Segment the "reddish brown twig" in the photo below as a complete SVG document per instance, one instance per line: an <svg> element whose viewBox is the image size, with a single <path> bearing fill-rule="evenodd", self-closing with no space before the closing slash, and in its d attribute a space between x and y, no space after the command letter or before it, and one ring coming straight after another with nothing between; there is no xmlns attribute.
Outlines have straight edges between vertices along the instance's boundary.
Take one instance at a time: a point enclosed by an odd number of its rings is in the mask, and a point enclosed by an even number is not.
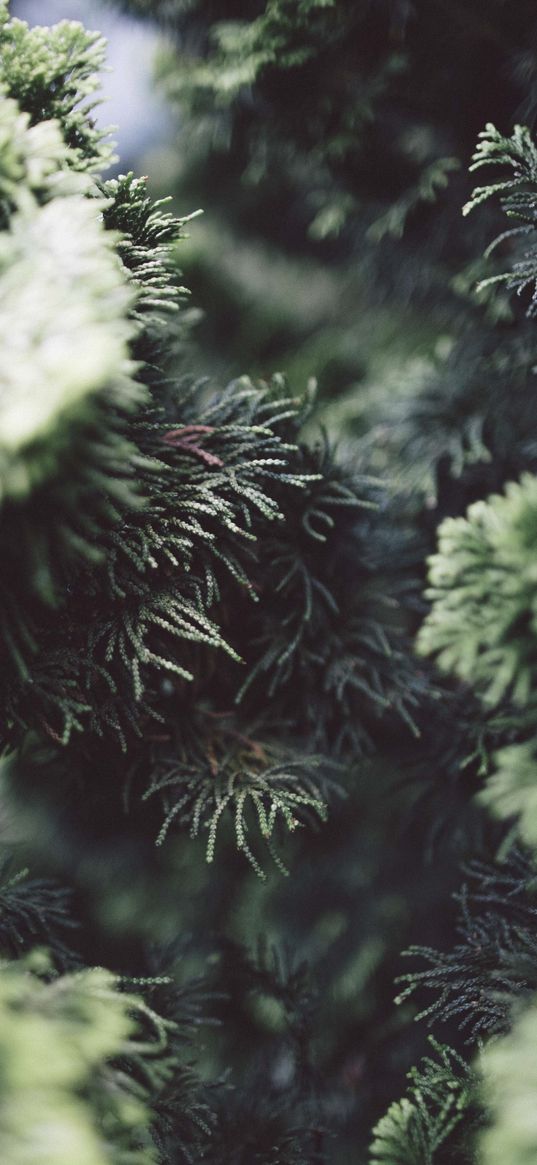
<svg viewBox="0 0 537 1165"><path fill-rule="evenodd" d="M170 430L162 436L161 440L172 447L177 448L198 457L208 465L221 467L224 463L221 458L205 449L199 442L198 438L214 433L214 427L202 425L190 425Z"/></svg>

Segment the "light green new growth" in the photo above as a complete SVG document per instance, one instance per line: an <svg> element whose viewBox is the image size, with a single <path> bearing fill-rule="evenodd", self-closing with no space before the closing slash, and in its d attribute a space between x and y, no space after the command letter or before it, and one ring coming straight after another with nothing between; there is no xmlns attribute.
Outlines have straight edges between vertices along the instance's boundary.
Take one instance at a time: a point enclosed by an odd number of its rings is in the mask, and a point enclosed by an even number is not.
<svg viewBox="0 0 537 1165"><path fill-rule="evenodd" d="M0 1159L4 1165L97 1165L154 1165L157 1159L148 1134L149 1116L141 1093L124 1069L111 1068L111 1058L122 1058L125 1066L130 1058L151 1051L151 1042L137 1040L138 1019L146 1012L136 997L118 992L118 979L100 968L50 979L47 956L37 951L27 961L4 965L0 970Z"/></svg>
<svg viewBox="0 0 537 1165"><path fill-rule="evenodd" d="M128 350L135 326L127 321L136 299L115 253L116 234L104 230L103 213L107 206L89 173L105 162L110 153L88 121L85 102L98 85L95 71L103 61L104 42L69 21L52 29L30 29L22 21L8 20L6 5L2 3L0 30L0 329L3 341L3 359L0 377L0 496L18 499L55 474L72 437L71 423L88 422L95 396L106 389L122 411L140 403L143 390L131 380Z"/></svg>
<svg viewBox="0 0 537 1165"><path fill-rule="evenodd" d="M42 207L32 206L13 215L9 231L0 235L0 329L3 339L3 365L0 394L0 495L22 496L55 471L58 453L66 439L65 422L86 417L91 396L114 381L122 381L126 404L140 393L131 391L127 345L133 329L125 317L133 299L110 243L99 221L99 203L73 196L68 199L56 199ZM40 457L34 456L37 441L44 442Z"/></svg>
<svg viewBox="0 0 537 1165"><path fill-rule="evenodd" d="M476 686L488 703L496 704L507 694L522 705L534 697L537 683L537 659L534 651L537 632L537 478L525 474L519 483L508 483L505 493L472 504L465 518L446 519L440 527L438 551L430 560L430 587L428 593L433 605L419 636L418 645L422 654L434 654L443 671L453 671L462 679Z"/></svg>
<svg viewBox="0 0 537 1165"><path fill-rule="evenodd" d="M534 849L537 847L537 782L536 778L537 764L536 760L537 742L533 741L510 745L499 751L495 757L495 770L478 798L499 819L518 817L517 828L524 842Z"/></svg>
<svg viewBox="0 0 537 1165"><path fill-rule="evenodd" d="M480 1165L531 1165L537 1158L537 1060L535 1052L537 1045L537 1002L534 998L530 1007L520 1014L509 1034L487 1045L481 1055L480 1064L483 1075L482 1098L491 1119L490 1126L481 1134L478 1147Z"/></svg>
<svg viewBox="0 0 537 1165"><path fill-rule="evenodd" d="M35 598L54 605L65 592L65 566L76 561L95 562L103 558L98 536L118 522L124 511L139 511L143 500L133 472L137 452L127 434L128 417L147 400L148 390L133 378L132 346L141 328L135 317L140 292L117 251L121 236L105 221L115 192L105 192L94 173L110 158L110 149L88 115L104 54L104 41L70 21L53 28L29 28L24 22L9 19L5 2L0 6L0 332L4 349L0 380L0 496L3 548L17 583L3 579L1 640L23 675L28 654L35 650L33 619ZM24 611L21 606L28 597L32 606Z"/></svg>
<svg viewBox="0 0 537 1165"><path fill-rule="evenodd" d="M72 169L93 173L100 171L114 159L114 149L106 131L98 129L90 115L101 99L93 97L100 85L99 72L105 61L106 43L99 33L89 32L79 22L64 20L52 27L29 27L24 21L8 18L8 0L0 0L0 83L6 94L16 99L22 109L29 113L33 123L56 119L69 154L68 163Z"/></svg>
<svg viewBox="0 0 537 1165"><path fill-rule="evenodd" d="M0 85L1 100L0 105L0 225L4 228L8 225L10 214L16 209L31 209L35 198L41 203L55 196L86 192L93 186L89 176L66 169L66 158L68 154L58 121L48 120L31 125L30 114L21 110L16 100L5 96L5 86Z"/></svg>
<svg viewBox="0 0 537 1165"><path fill-rule="evenodd" d="M370 1151L370 1165L440 1165L437 1154L463 1118L471 1103L475 1087L473 1075L463 1060L451 1049L429 1038L437 1059L425 1057L418 1068L413 1068L409 1074L409 1095L392 1104L373 1130L373 1140Z"/></svg>

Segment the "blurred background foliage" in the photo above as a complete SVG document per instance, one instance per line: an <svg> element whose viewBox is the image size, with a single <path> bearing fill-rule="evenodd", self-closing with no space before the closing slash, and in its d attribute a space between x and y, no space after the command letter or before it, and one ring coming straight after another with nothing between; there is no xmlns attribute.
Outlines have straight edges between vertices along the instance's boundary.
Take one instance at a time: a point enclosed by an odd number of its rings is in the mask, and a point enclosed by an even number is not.
<svg viewBox="0 0 537 1165"><path fill-rule="evenodd" d="M196 334L205 356L227 375L285 368L293 388L312 375L319 381L324 421L336 431L369 429L368 401L378 414L379 392L393 396L401 382L446 359L463 322L470 330L476 311L472 294L488 222L461 223L460 209L469 192L467 168L478 133L488 120L505 130L517 119L532 126L535 109L534 13L532 3L421 4L401 0L299 4L140 3L123 7L163 23L168 38L157 59L158 80L178 112L175 145L149 159L148 169L189 208L203 207L205 214L181 252L181 264L202 317ZM510 314L506 304L495 302L488 312Z"/></svg>

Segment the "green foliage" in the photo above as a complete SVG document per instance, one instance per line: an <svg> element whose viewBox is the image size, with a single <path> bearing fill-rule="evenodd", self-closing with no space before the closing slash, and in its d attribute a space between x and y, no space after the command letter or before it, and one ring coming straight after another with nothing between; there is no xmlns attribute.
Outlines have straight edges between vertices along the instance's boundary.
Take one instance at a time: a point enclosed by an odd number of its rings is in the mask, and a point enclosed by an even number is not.
<svg viewBox="0 0 537 1165"><path fill-rule="evenodd" d="M23 21L9 18L7 0L0 0L0 44L1 52L0 81L7 96L15 99L21 109L29 115L32 124L54 120L59 127L67 152L68 166L76 171L93 173L109 163L113 157L113 150L105 132L96 128L90 114L97 102L94 95L99 86L98 74L105 60L106 42L99 34L86 31L79 22L64 20L52 28L41 27L31 28Z"/></svg>
<svg viewBox="0 0 537 1165"><path fill-rule="evenodd" d="M338 11L334 0L269 0L261 11L251 13L251 19L235 20L222 19L212 24L210 35L210 55L208 61L188 62L184 78L175 78L175 90L179 95L184 87L198 108L227 105L247 88L264 80L270 73L301 69L319 61L326 49L328 39L331 48L340 43L347 26L348 14L344 7ZM368 102L382 90L382 83L376 77L365 94L361 92L362 106L356 105L348 111L330 148L336 157L349 147L352 133L356 133L371 115ZM318 132L327 116L322 100L314 100L308 112L307 126L313 136L314 125ZM361 3L354 14L358 28L365 16Z"/></svg>
<svg viewBox="0 0 537 1165"><path fill-rule="evenodd" d="M128 380L127 343L133 332L125 318L131 300L109 243L97 219L99 204L76 197L56 199L41 207L34 206L13 216L9 231L1 238L0 263L0 308L8 371L2 396L2 496L18 501L57 473L72 431L90 420L94 394L107 387L127 409L137 402L138 393ZM35 383L39 384L39 407L29 407L28 395L35 392ZM83 362L74 360L81 351L85 354ZM71 372L77 362L77 375Z"/></svg>
<svg viewBox="0 0 537 1165"><path fill-rule="evenodd" d="M284 1088L274 1072L241 1081L241 1089L225 1097L225 1104L218 1107L217 1141L208 1146L208 1159L211 1165L223 1165L230 1160L235 1165L251 1161L258 1165L321 1165L324 1159L325 1124L323 1098L315 1067L315 1044L318 1003L307 965L296 961L289 953L279 952L260 940L255 951L249 952L231 941L225 944L224 957L232 977L232 993L240 1002L244 1023L249 1014L265 1027L277 1049L277 1065L286 1082ZM240 1144L237 1137L238 1127L242 1130Z"/></svg>
<svg viewBox="0 0 537 1165"><path fill-rule="evenodd" d="M151 1013L135 996L119 993L117 980L101 968L52 978L46 975L48 968L46 956L37 952L25 962L4 965L0 974L0 989L2 1082L0 1092L0 1148L3 1160L13 1165L65 1165L71 1165L74 1159L82 1165L105 1165L106 1161L124 1165L152 1165L157 1159L148 1134L149 1114L144 1103L144 1094L129 1076L128 1065L152 1056L159 1045L160 1035L142 1031ZM113 1058L122 1058L125 1067L114 1068L110 1063Z"/></svg>
<svg viewBox="0 0 537 1165"><path fill-rule="evenodd" d="M150 978L124 978L99 968L85 968L78 952L64 945L66 929L76 941L81 931L72 914L72 894L50 880L28 878L26 870L13 874L11 857L2 861L0 893L0 1010L2 1014L0 1114L0 1148L6 1163L82 1161L97 1165L112 1161L122 1165L168 1165L177 1150L190 1162L192 1152L206 1146L215 1120L192 1062L192 1047L206 1000L197 983L179 983L176 964L168 951L153 954ZM126 989L135 986L144 996Z"/></svg>
<svg viewBox="0 0 537 1165"><path fill-rule="evenodd" d="M464 173L477 134L487 116L507 123L523 92L529 120L535 95L533 50L527 39L535 17L531 0L514 0L508 10L501 0L448 4L441 0L320 3L316 0L224 3L219 0L161 0L155 4L118 0L115 6L163 23L167 40L159 70L167 93L178 106L177 149L170 148L166 162L177 173L178 195L206 208L208 225L185 251L185 266L198 303L207 310L198 330L204 355L219 372L286 367L293 385L309 374L319 378L323 416L333 432L364 430L363 401L371 392L376 422L379 395L393 392L418 355L433 355L436 343L460 337L467 326L480 250L479 228L461 230L460 207L468 193ZM501 75L501 84L491 89L488 78ZM311 310L297 311L302 298Z"/></svg>
<svg viewBox="0 0 537 1165"><path fill-rule="evenodd" d="M534 848L536 422L532 323L503 297L475 298L471 284L482 274L480 226L459 222L466 181L460 168L485 117L508 125L522 88L529 118L536 94L532 2L291 0L168 0L153 4L119 5L163 22L170 33L162 70L187 134L178 206L208 205L210 227L182 250L211 310L196 340L176 264L184 224L133 174L102 177L110 150L90 117L104 45L76 24L31 30L0 9L0 324L8 356L0 408L1 702L3 714L0 814L34 879L5 878L0 890L0 1009L6 991L5 1049L0 1048L0 1148L6 1161L87 1161L88 1165L332 1165L365 1158L365 1131L384 1110L370 1153L378 1165L445 1165L475 1159L476 1078L454 1047L509 1031L513 1006L527 1001L537 984L533 857L519 851L491 866L513 815ZM475 163L505 162L514 179L499 189L507 212L534 229L535 148L525 130L505 138L488 129ZM533 291L532 259L509 232L492 253L515 260L506 287ZM412 652L426 610L422 579L440 527L440 545L432 565L432 608L419 635L420 650L437 656L446 679ZM421 1027L410 1023L416 991L429 992L421 1015L447 1029L424 1061ZM402 946L420 962L402 981L400 1009L391 1006ZM468 860L457 925L449 902L461 853ZM389 1108L412 1061L407 1097ZM281 360L290 367L290 380L265 374ZM56 1132L39 1142L44 1106ZM302 388L321 370L321 394Z"/></svg>
<svg viewBox="0 0 537 1165"><path fill-rule="evenodd" d="M535 742L534 739L506 746L495 755L494 771L480 794L480 801L499 819L510 819L516 817L518 830L524 842L534 850L537 843L537 807L535 773Z"/></svg>
<svg viewBox="0 0 537 1165"><path fill-rule="evenodd" d="M0 870L0 948L3 959L26 953L33 944L46 944L57 965L64 966L76 962L76 955L65 946L64 931L77 926L70 914L70 896L68 891L50 881L39 879L28 879L28 870L11 873L12 863L10 859L5 859Z"/></svg>
<svg viewBox="0 0 537 1165"><path fill-rule="evenodd" d="M53 678L59 667L63 685L85 694L79 697L80 711L89 691L101 691L101 700L90 700L96 731L103 731L108 722L123 740L124 724L135 728L141 714L137 710L152 672L161 668L184 680L192 681L192 653L187 644L221 648L237 660L237 653L213 618L211 608L222 601L223 583L254 593L246 572L256 527L283 520L274 492L278 488L305 489L312 475L292 472L293 445L281 438L296 433L295 411L290 401L271 400L269 391L242 381L198 408L194 426L188 422L199 397L187 392L179 415L181 395L177 393L172 422L149 422L140 435L143 456L138 459L138 481L145 483L147 500L142 516L103 543L107 567L82 582L58 619L58 626L72 615L72 631L59 639L80 645L62 649L50 634L50 619L42 653L28 674L35 693L38 676L45 676L46 706L40 709L55 735L68 738L73 727L82 725L68 703L56 697ZM80 626L79 603L84 592L96 610L92 626ZM27 690L13 688L14 715ZM244 457L255 446L255 456ZM140 711L147 716L147 702Z"/></svg>
<svg viewBox="0 0 537 1165"><path fill-rule="evenodd" d="M404 66L404 56L392 45L386 54L375 45L374 60L368 60L363 43L370 34L368 4L336 4L331 0L270 0L262 5L244 5L231 15L224 5L209 6L203 2L176 6L175 13L164 5L163 20L176 18L186 36L178 70L171 54L164 66L169 90L175 99L184 99L197 121L217 122L218 139L223 145L235 122L239 122L246 95L253 90L255 99L248 114L259 130L258 143L249 142L248 170L257 183L284 143L314 152L318 177L325 162L341 173L343 161L356 158L387 89ZM348 210L355 210L354 199L336 198L327 190L312 223L312 234L324 234L334 203L344 223ZM299 113L291 98L316 77L323 76L323 85L310 89ZM404 23L403 7L397 2L382 4L383 16ZM261 118L258 98L271 109L271 119ZM330 70L339 58L339 75L330 77ZM347 70L352 62L357 67L352 80ZM202 41L195 35L201 27L207 34Z"/></svg>
<svg viewBox="0 0 537 1165"><path fill-rule="evenodd" d="M104 234L101 218L106 205L86 171L104 160L99 133L79 133L79 125L88 126L83 97L96 87L94 70L102 59L103 45L77 25L65 24L57 34L45 29L29 30L24 23L6 19L2 23L2 58L0 81L4 94L0 148L0 316L5 358L2 390L0 449L1 547L6 566L2 581L2 649L16 669L24 674L28 655L34 651L40 604L57 604L68 583L68 569L102 558L97 537L126 511L139 508L141 500L131 459L135 451L126 434L127 418L144 400L144 388L134 381L129 349L135 330L128 318L135 299L119 268L112 235ZM62 94L60 82L68 70L69 92ZM55 88L59 96L47 104L44 94Z"/></svg>
<svg viewBox="0 0 537 1165"><path fill-rule="evenodd" d="M459 169L460 164L458 159L448 157L437 159L424 168L415 186L410 188L384 215L370 226L368 236L373 242L380 242L386 235L398 239L402 237L406 228L407 220L413 211L423 203L434 203L438 197L440 191L446 188L450 174Z"/></svg>
<svg viewBox="0 0 537 1165"><path fill-rule="evenodd" d="M505 137L490 123L486 128L482 131L471 169L475 170L490 166L501 166L513 172L504 180L476 188L462 213L467 213L492 197L499 194L503 212L510 218L520 219L526 225L503 232L488 248L489 255L500 245L529 236L529 243L537 222L537 150L528 127L516 125L511 137ZM485 288L495 283L505 283L509 290L515 290L519 296L528 289L534 288L527 312L531 317L537 310L537 270L535 264L534 246L529 245L520 259L514 258L509 272L496 275L482 281L477 287Z"/></svg>
<svg viewBox="0 0 537 1165"><path fill-rule="evenodd" d="M173 749L151 750L151 767L141 795L164 794L165 821L158 835L162 841L173 820L208 832L207 858L212 861L218 825L233 813L236 844L259 874L262 869L247 836L253 825L281 869L285 869L273 846L281 822L292 832L300 822L325 818L329 763L319 752L351 755L370 746L369 726L393 708L409 723L419 684L390 617L390 600L378 599L369 581L377 567L372 550L370 511L377 507L377 485L367 474L351 474L336 462L328 445L308 450L297 443L312 402L288 399L282 377L258 386L243 377L215 394L203 383L190 385L165 375L181 334L169 321L184 295L173 273L171 250L183 224L147 197L144 182L131 174L107 182L91 181L75 196L62 189L63 175L81 167L81 157L59 147L63 104L52 136L60 179L52 183L50 162L38 169L31 214L68 216L73 202L95 225L119 288L122 346L88 390L88 410L78 409L42 490L37 531L20 498L3 512L6 541L12 544L15 522L25 533L6 584L4 643L10 662L3 681L8 743L22 746L20 761L10 760L5 771L35 773L42 762L69 781L92 769L102 741L112 736L127 756L116 786L121 790L141 769L130 757L133 739L160 725ZM173 728L173 715L193 705L185 685L195 685L195 700L216 717L236 716L236 726L215 752ZM28 728L64 747L75 732L87 740L64 760L24 737ZM55 392L72 393L72 351L58 347L61 367L54 377ZM89 71L93 50L72 73L79 103L94 84ZM48 344L50 330L71 319L63 302L52 301L54 324L40 323ZM78 353L88 345L105 360L106 345L69 329ZM222 694L215 683L215 649L230 659ZM68 496L83 525L58 520L71 473ZM98 287L94 297L106 328L115 326L107 298ZM11 88L37 117L19 69ZM364 574L359 592L348 601L346 579L357 568ZM6 234L12 237L20 210L6 201ZM259 725L261 743L251 746L244 718ZM270 716L259 717L257 709L265 689L272 702ZM36 357L29 337L18 343L34 368ZM32 259L31 278L41 287L44 275ZM76 288L83 297L92 291L89 276ZM18 189L31 183L21 161ZM92 147L89 138L81 147L89 164ZM133 395L122 408L118 387ZM99 273L99 248L88 245ZM127 356L137 357L136 383ZM34 607L35 596L57 610ZM40 514L55 515L49 531ZM74 210L75 237L84 239ZM52 58L57 49L54 32L49 47ZM54 445L47 429L47 457ZM24 26L15 30L24 45Z"/></svg>
<svg viewBox="0 0 537 1165"><path fill-rule="evenodd" d="M292 754L287 758L270 757L271 750L258 743L230 730L233 747L225 749L223 756L217 758L214 741L206 742L206 755L195 764L192 753L182 761L178 758L164 759L155 765L152 782L144 795L144 800L156 793L164 794L166 815L156 843L162 844L173 821L189 822L191 836L196 837L201 828L208 831L206 856L208 862L214 861L217 832L224 813L233 809L236 843L258 874L264 876L261 866L252 852L247 836L250 824L248 809L252 809L256 826L272 857L283 872L288 874L274 848L273 836L280 821L292 832L301 824L300 819L304 814L324 820L326 816L326 806L320 795L323 783L316 773L316 758L298 758Z"/></svg>
<svg viewBox="0 0 537 1165"><path fill-rule="evenodd" d="M176 312L187 294L186 289L177 286L171 245L181 236L183 226L196 214L179 219L161 209L170 199L164 199L154 202L146 195L146 178L137 178L131 173L103 182L100 188L107 201L104 206L104 223L107 229L120 232L116 245L117 252L137 292L132 315L138 326L137 353L143 343L149 346L149 350L142 349L141 354L146 361L155 355L155 349L163 329L168 329L167 342L170 346L170 313Z"/></svg>
<svg viewBox="0 0 537 1165"><path fill-rule="evenodd" d="M524 706L535 691L534 636L537 630L537 593L535 579L535 537L537 510L537 479L525 474L519 483L508 483L504 494L471 505L466 518L447 519L440 528L438 552L430 561L430 587L428 595L433 605L420 634L419 645L423 653L434 653L442 669L456 672L462 679L475 685L489 703L496 704L507 695Z"/></svg>
<svg viewBox="0 0 537 1165"><path fill-rule="evenodd" d="M373 1140L370 1151L372 1165L432 1165L441 1160L457 1160L456 1156L445 1157L445 1146L475 1101L476 1080L473 1073L455 1051L430 1039L436 1058L427 1057L409 1073L409 1095L392 1105L373 1131Z"/></svg>
<svg viewBox="0 0 537 1165"><path fill-rule="evenodd" d="M457 343L446 341L430 359L415 362L380 403L381 420L377 432L382 432L382 447L386 468L395 463L398 482L424 500L433 523L448 515L458 514L477 498L484 499L524 470L535 471L536 415L534 405L535 383L535 360L533 327L525 323L498 333L497 326L479 319L467 321L464 339ZM379 409L379 400L373 400L366 410L366 416L374 416Z"/></svg>
<svg viewBox="0 0 537 1165"><path fill-rule="evenodd" d="M274 716L291 714L301 733L320 751L334 750L340 756L358 755L369 747L369 729L388 710L394 710L413 728L412 711L421 685L389 609L398 603L375 524L382 497L378 480L336 461L326 440L313 449L301 449L300 462L312 484L295 499L284 500L285 525L264 540L254 586L261 597L251 616L249 671L236 699L247 709L256 707L260 693L267 693ZM347 584L351 576L357 585L351 590ZM385 579L387 595L381 591Z"/></svg>
<svg viewBox="0 0 537 1165"><path fill-rule="evenodd" d="M489 1118L489 1125L481 1134L478 1145L479 1159L485 1165L502 1165L507 1161L515 1165L531 1161L537 1151L536 1100L537 1085L534 1053L537 1028L537 1014L534 1000L517 1015L511 1032L486 1047L480 1055L480 1068L483 1076L482 1091L483 1099Z"/></svg>
<svg viewBox="0 0 537 1165"><path fill-rule="evenodd" d="M8 225L11 214L17 209L21 211L32 207L32 197L41 203L59 195L83 193L89 189L90 183L87 176L67 171L64 166L66 150L59 124L52 120L31 124L30 114L22 112L16 100L4 96L0 116L1 135L0 162L1 223L4 230Z"/></svg>
<svg viewBox="0 0 537 1165"><path fill-rule="evenodd" d="M458 941L451 949L444 951L415 946L404 953L429 964L425 970L411 971L398 979L404 986L397 999L400 1004L417 993L421 997L424 989L433 994L433 1001L419 1012L417 1019L427 1018L428 1022L456 1023L459 1030L465 1032L468 1044L485 1036L505 1032L510 1027L513 1000L523 1000L534 991L536 984L537 950L537 910L535 902L535 869L531 857L524 851L515 848L501 864L489 865L474 860L466 869L468 880L455 896L459 907Z"/></svg>
<svg viewBox="0 0 537 1165"><path fill-rule="evenodd" d="M479 799L500 819L517 817L521 837L533 848L536 839L534 797L535 772L533 735L535 726L535 678L533 664L535 636L534 543L537 478L524 473L519 482L508 482L503 495L495 495L471 505L465 518L448 519L440 526L438 552L430 561L430 597L433 606L420 632L419 645L423 652L435 654L440 667L472 685L487 704L495 706L508 699L516 705L510 723L518 738L496 753L493 773ZM525 225L502 234L489 249L489 254L507 245L516 251L508 272L491 277L481 285L503 282L520 295L536 283L532 243L518 260L516 249L519 240L531 235L535 225L535 185L537 174L535 145L527 128L516 126L511 137L504 137L490 123L482 134L471 169L492 165L512 171L505 180L476 188L465 208L466 213L498 193L506 216L522 219ZM531 382L527 394L529 416L535 410ZM531 434L526 443L531 465L533 443ZM534 315L534 298L530 300L526 315Z"/></svg>

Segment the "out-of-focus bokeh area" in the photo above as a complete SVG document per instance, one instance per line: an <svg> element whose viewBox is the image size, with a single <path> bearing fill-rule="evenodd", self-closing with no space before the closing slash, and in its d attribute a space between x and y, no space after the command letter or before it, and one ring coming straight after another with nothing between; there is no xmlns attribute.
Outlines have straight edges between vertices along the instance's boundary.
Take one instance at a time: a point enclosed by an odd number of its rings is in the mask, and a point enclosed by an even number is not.
<svg viewBox="0 0 537 1165"><path fill-rule="evenodd" d="M345 222L355 209L351 195L327 187L327 176L314 158L307 164L285 144L283 158L272 158L261 134L256 156L246 156L225 98L216 100L216 116L206 116L203 99L194 98L184 125L181 113L181 80L189 81L188 58L206 33L187 29L184 39L158 30L155 22L162 6L124 5L102 0L12 0L11 13L33 24L48 24L63 19L78 19L88 28L100 30L107 39L109 72L102 74L104 103L94 114L102 126L112 125L119 159L115 169L147 174L149 191L156 197L171 195L178 215L204 210L178 248L178 263L192 294L192 359L202 374L211 373L224 381L243 372L264 377L283 369L293 390L301 391L311 377L318 382L324 407L323 420L337 433L368 427L364 415L369 397L393 388L400 378L401 368L431 355L438 340L437 322L404 310L413 288L405 290L402 302L371 302L367 265L369 246L364 230L359 231L366 258L357 263L356 238L349 243ZM431 146L425 131L409 129L408 153L421 163ZM245 129L249 113L246 95L244 115ZM415 272L405 273L411 285Z"/></svg>
<svg viewBox="0 0 537 1165"><path fill-rule="evenodd" d="M365 433L379 413L378 404L426 377L437 360L445 361L454 343L452 309L467 297L474 272L464 270L464 232L459 213L469 183L459 173L483 120L477 100L466 127L458 107L452 121L444 109L438 126L425 114L427 83L434 103L434 60L421 95L411 94L420 110L403 115L388 107L398 102L399 74L412 91L412 81L398 39L406 28L377 45L378 28L372 29L370 62L359 43L361 17L356 16L356 45L348 38L341 87L328 80L326 107L339 104L350 125L319 124L319 142L309 142L308 108L315 105L311 77L299 75L289 88L290 135L271 141L272 94L261 95L222 65L221 91L213 78L196 77L196 54L203 56L210 7L197 26L195 6L170 4L171 25L158 32L158 21L167 5L113 3L109 0L13 0L11 12L32 24L77 18L107 37L109 72L103 75L104 104L95 112L98 122L114 127L119 159L116 169L147 174L152 196L171 196L178 215L204 210L178 248L178 263L192 294L191 367L224 380L245 373L264 377L282 369L293 390L301 391L311 377L319 384L321 407L318 416L334 435ZM380 134L388 137L389 149L385 160L370 143L377 113L383 118L387 90L388 112ZM383 76L378 82L350 81L363 56L372 79L377 68ZM456 70L459 48L447 17L445 33ZM448 185L450 194L447 215L434 215ZM243 14L240 5L236 11L215 10L214 22ZM175 15L184 9L184 30L178 34ZM275 110L286 104L284 92L275 95ZM459 253L448 253L456 230ZM449 89L449 80L439 74L439 88ZM403 233L410 243L396 251ZM300 109L305 115L301 148ZM338 23L334 17L334 39L337 51ZM241 57L231 45L229 58Z"/></svg>
<svg viewBox="0 0 537 1165"><path fill-rule="evenodd" d="M283 369L293 390L301 391L311 377L318 381L321 406L317 416L337 438L366 434L382 419L382 401L407 396L449 358L479 273L480 238L487 240L486 221L467 229L460 212L471 187L467 169L476 138L486 120L516 108L532 63L524 60L524 2L510 20L499 3L500 36L492 35L476 1L477 16L441 4L416 8L406 2L377 5L318 6L314 23L296 24L298 51L312 54L311 64L263 59L263 49L231 23L237 18L252 19L261 6L126 2L107 0L13 0L12 13L36 24L74 17L108 37L110 72L102 78L107 101L96 116L116 126L120 169L146 173L153 196L172 195L176 214L204 211L178 249L178 264L192 293L190 368L225 380L243 373L264 376ZM384 470L387 457L379 440L373 455ZM499 79L493 93L487 81L492 75ZM224 28L221 45L213 28Z"/></svg>

